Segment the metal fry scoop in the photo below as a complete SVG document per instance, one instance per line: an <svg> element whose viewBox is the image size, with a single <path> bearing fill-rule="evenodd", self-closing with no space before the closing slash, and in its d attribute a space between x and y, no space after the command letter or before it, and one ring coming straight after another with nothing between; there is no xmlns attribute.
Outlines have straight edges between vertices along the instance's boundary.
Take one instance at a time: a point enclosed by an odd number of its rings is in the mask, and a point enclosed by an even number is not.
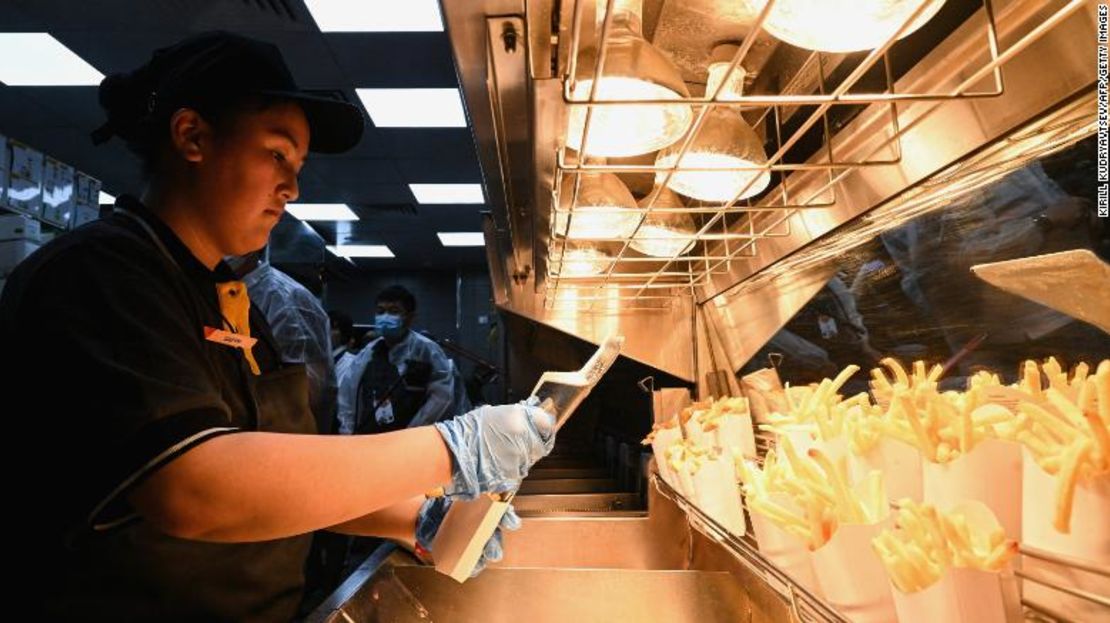
<svg viewBox="0 0 1110 623"><path fill-rule="evenodd" d="M971 271L979 278L999 288L1094 325L1110 334L1110 305L1105 297L1110 290L1110 267L1089 250L1080 249L971 266Z"/></svg>
<svg viewBox="0 0 1110 623"><path fill-rule="evenodd" d="M434 539L432 549L435 556L435 569L459 582L467 580L475 567L486 543L492 536L515 495L514 491L499 495L487 495L468 501L456 501L449 509ZM623 336L608 336L581 369L575 372L545 372L533 390L531 402L555 416L558 431L617 359L624 341Z"/></svg>

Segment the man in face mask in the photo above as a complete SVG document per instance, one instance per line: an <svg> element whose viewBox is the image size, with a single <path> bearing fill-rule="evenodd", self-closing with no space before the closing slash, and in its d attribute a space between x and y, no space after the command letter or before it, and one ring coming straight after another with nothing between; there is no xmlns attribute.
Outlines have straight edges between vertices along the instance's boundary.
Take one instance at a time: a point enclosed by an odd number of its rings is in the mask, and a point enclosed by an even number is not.
<svg viewBox="0 0 1110 623"><path fill-rule="evenodd" d="M381 337L373 341L352 360L341 381L339 404L340 433L379 433L432 423L463 412L468 405L456 405L454 364L436 343L411 329L416 310L416 298L406 289L397 285L386 288L378 295L376 303L375 327Z"/></svg>

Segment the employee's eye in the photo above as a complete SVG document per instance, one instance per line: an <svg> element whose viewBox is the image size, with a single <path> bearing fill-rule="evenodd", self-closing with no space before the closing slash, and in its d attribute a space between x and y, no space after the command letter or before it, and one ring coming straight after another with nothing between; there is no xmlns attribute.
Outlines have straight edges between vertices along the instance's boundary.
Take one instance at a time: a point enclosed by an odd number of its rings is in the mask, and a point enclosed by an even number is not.
<svg viewBox="0 0 1110 623"><path fill-rule="evenodd" d="M271 152L275 160L280 163L284 163L286 160L286 158L282 152L276 150Z"/></svg>

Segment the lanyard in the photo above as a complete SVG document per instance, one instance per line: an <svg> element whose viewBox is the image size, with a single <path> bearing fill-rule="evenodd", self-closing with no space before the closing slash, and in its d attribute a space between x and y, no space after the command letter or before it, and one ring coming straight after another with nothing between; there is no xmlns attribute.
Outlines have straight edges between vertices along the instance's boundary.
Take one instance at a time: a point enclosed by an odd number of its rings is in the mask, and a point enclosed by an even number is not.
<svg viewBox="0 0 1110 623"><path fill-rule="evenodd" d="M148 237L182 277L188 280L184 270L172 255L152 227L139 215L125 208L117 208L112 212L122 216L138 224ZM236 329L217 306L213 306L210 299L203 297L204 304L217 313L226 329L234 333ZM269 347L275 352L281 352L272 338L268 331L260 331L258 337L266 341Z"/></svg>

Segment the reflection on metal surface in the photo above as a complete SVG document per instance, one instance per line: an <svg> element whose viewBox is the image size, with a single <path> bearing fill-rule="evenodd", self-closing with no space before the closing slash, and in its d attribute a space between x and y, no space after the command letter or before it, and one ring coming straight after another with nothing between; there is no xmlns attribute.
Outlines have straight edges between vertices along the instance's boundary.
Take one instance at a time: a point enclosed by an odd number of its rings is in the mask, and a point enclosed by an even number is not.
<svg viewBox="0 0 1110 623"><path fill-rule="evenodd" d="M742 0L752 13L757 13L771 1L773 5L764 27L777 38L802 48L830 52L851 52L872 49L879 46L892 37L903 38L919 28L934 16L944 4L944 0Z"/></svg>
<svg viewBox="0 0 1110 623"><path fill-rule="evenodd" d="M630 245L635 251L653 257L672 257L685 254L691 250L695 243L694 235L698 229L689 213L679 210L685 207L680 197L667 187L660 186L652 191L660 196L654 200L657 206L677 209L675 212L663 213L656 212L648 214ZM641 205L652 200L650 196L641 201Z"/></svg>
<svg viewBox="0 0 1110 623"><path fill-rule="evenodd" d="M746 37L769 16L745 14L726 3L704 0L681 3L648 1L645 30L665 52L672 52L694 92L700 92L712 40L745 40L729 67L759 73L741 101L722 101L710 93L684 100L695 112L694 129L678 143L690 143L708 110L727 107L744 110L755 130L769 141L773 188L758 199L690 206L697 227L695 248L662 260L636 255L628 238L613 245L614 262L599 277L549 279L550 226L562 204L552 201L552 188L573 195L578 175L611 172L623 177L659 173L652 164L583 163L563 148L573 79L587 64L579 53L599 41L590 1L566 2L550 8L542 2L446 1L443 5L485 170L490 171L494 212L528 224L520 229L497 228L499 243L517 281L503 305L511 311L596 342L613 326L629 337L629 355L687 380L694 380L693 302L704 302L1005 133L1091 83L1094 11L1081 11L1083 0L1052 3L1022 0L1001 3L997 16L988 1L902 78L892 81L887 41L861 59L832 55L802 55L764 35ZM488 83L487 62L487 16L519 13L526 3L527 41L538 42L529 65L536 79L526 86L527 75L501 76ZM507 117L531 119L527 124L504 124L506 136L494 135L486 102L492 84L511 93L529 92L526 116L503 110ZM590 110L673 104L661 101L591 101ZM511 207L498 192L499 173L521 179ZM528 159L498 153L496 142L531 145ZM498 166L498 158L532 162L527 171ZM521 109L520 97L501 97L497 106ZM651 327L678 327L661 339ZM1003 93L1000 71L1005 64L1007 84ZM741 351L732 352L735 363L746 360ZM854 118L842 112L865 106ZM815 138L820 146L801 150ZM714 24L694 31L694 24Z"/></svg>
<svg viewBox="0 0 1110 623"><path fill-rule="evenodd" d="M668 187L688 197L710 202L727 202L733 197L744 200L762 193L770 183L770 172L762 167L768 161L762 141L743 117L740 110L713 107L709 112L704 125L679 162L677 150L667 149L660 152L656 161L657 167L667 169L676 168L676 172L671 176ZM710 63L707 92L718 93L720 98L733 100L741 98L745 72L741 67L733 71L728 83L723 83L737 46L726 45L714 50L715 57L722 52L723 61ZM687 168L732 169L732 171L683 171ZM657 179L665 178L666 172L656 172Z"/></svg>
<svg viewBox="0 0 1110 623"><path fill-rule="evenodd" d="M1006 64L1011 88L993 103L981 105L973 100L913 103L898 107L902 141L914 138L928 141L929 150L917 150L917 164L910 170L904 166L848 169L837 174L832 182L811 172L796 174L796 191L800 197L815 196L835 187L837 202L827 211L835 217L822 224L812 218L821 212L788 210L768 220L769 228L793 222L807 234L798 243L780 251L764 252L760 243L760 253L737 260L725 275L711 275L711 285L700 294L703 301L743 280L829 231L830 224L842 223L921 181L929 174L1002 137L1018 123L1028 121L1091 83L1091 74L1080 61L1095 30L1090 14L1079 12L1083 2L1072 2L1050 8L1039 2L1013 2L998 19L998 30L1006 46L997 60L967 75L968 64L976 65L978 18L970 20L897 84L900 92L918 90L925 87L966 90L989 76L992 66ZM882 131L885 122L878 110L861 114L837 136L838 151L848 154L865 154L881 151L894 139ZM1038 76L1035 82L1013 80L1016 76Z"/></svg>
<svg viewBox="0 0 1110 623"><path fill-rule="evenodd" d="M680 523L666 524L652 517L632 518L618 518L604 517L595 518L541 516L524 520L521 530L505 534L505 559L500 563L501 567L595 568L654 570L684 569L688 544Z"/></svg>
<svg viewBox="0 0 1110 623"><path fill-rule="evenodd" d="M357 590L326 610L319 610L308 618L315 623L445 621L456 622L485 621L716 621L774 623L789 620L791 600L772 587L762 569L739 557L710 532L692 529L684 509L653 487L649 491L649 514L645 517L574 517L526 518L520 531L505 535L506 558L462 586L417 562L407 553L395 551L383 558L369 577L363 577ZM812 604L799 594L795 608L802 621L842 622L840 618Z"/></svg>
<svg viewBox="0 0 1110 623"><path fill-rule="evenodd" d="M553 275L560 277L586 277L599 275L605 271L613 259L603 252L585 243L577 243L575 244L567 244L561 256L553 260L548 266Z"/></svg>
<svg viewBox="0 0 1110 623"><path fill-rule="evenodd" d="M538 480L566 478L604 478L608 474L604 467L545 467L539 466L532 469L528 475L528 479L533 480Z"/></svg>
<svg viewBox="0 0 1110 623"><path fill-rule="evenodd" d="M598 44L585 49L571 60L573 79L568 81L569 100L573 102L590 102L601 100L680 100L690 94L674 63L642 37L642 0L608 0L604 5L603 34ZM655 151L678 140L689 126L692 116L690 106L684 103L665 103L649 106L614 106L602 108L579 105L571 105L566 145L584 154L600 156L631 156Z"/></svg>
<svg viewBox="0 0 1110 623"><path fill-rule="evenodd" d="M552 231L556 236L577 240L615 237L624 238L631 236L640 220L636 201L622 181L615 175L606 173L580 175L575 182L577 186L575 191L578 201L574 209L563 212L556 212ZM565 247L565 241L554 243Z"/></svg>
<svg viewBox="0 0 1110 623"><path fill-rule="evenodd" d="M610 479L578 478L570 478L568 479L547 479L539 480L527 479L521 483L520 494L561 494L584 493L603 493L619 489L615 480Z"/></svg>
<svg viewBox="0 0 1110 623"><path fill-rule="evenodd" d="M575 287L562 288L558 300L545 301L541 294L534 293L528 285L510 286L510 305L506 307L508 311L540 322L584 339L597 343L613 332L619 332L627 338L621 355L647 364L686 380L693 381L693 358L691 324L691 305L688 299L653 301L634 301L622 300L617 290L584 286L581 291ZM660 332L659 327L667 327L666 332Z"/></svg>
<svg viewBox="0 0 1110 623"><path fill-rule="evenodd" d="M878 171L857 171L838 184L838 206L832 210L790 214L786 223L795 223L799 238L777 249L761 242L759 256L737 258L725 274L709 276L710 285L701 291L701 301L714 301L709 307L721 320L726 344L736 362L745 363L759 350L765 340L800 307L799 294L808 288L813 293L831 273L834 258L853 246L918 214L941 208L957 198L1045 153L1050 153L1090 132L1093 115L1093 99L1087 96L1003 140L997 138L1012 130L1008 124L1030 117L1090 82L1075 65L1065 62L1076 55L1069 47L1082 46L1063 31L1055 31L1012 61L1010 66L1042 75L1041 90L1011 89L996 108L971 108L968 103L948 103L927 116L910 106L906 118L925 120L909 127L903 142L924 141L928 147L910 152L895 174L880 175ZM863 216L864 226L847 230L799 252L794 252L864 210L879 198L920 180L918 187L883 208ZM1017 6L1000 22L1004 32L1026 32L1039 13ZM950 161L955 156L980 146L986 138L997 140L990 148L922 182L923 177ZM1045 67L1049 57L1058 59L1061 64L1050 73L1059 80L1047 81L1037 67ZM1085 15L1072 15L1069 23L1072 30L1091 27ZM806 188L817 189L824 185L814 179ZM966 130L953 134L953 127L962 127ZM856 120L866 128L866 117ZM913 74L906 79L927 79ZM862 134L861 146L870 142ZM952 48L937 51L953 54ZM850 140L844 148L854 149Z"/></svg>
<svg viewBox="0 0 1110 623"><path fill-rule="evenodd" d="M807 358L805 349L818 349L810 358L830 368L850 364L871 365L867 351L898 357L929 357L943 361L953 353L941 350L928 335L948 336L954 350L975 334L991 333L990 344L1003 344L1017 328L1034 336L1060 327L1060 322L1050 323L1026 304L981 291L989 288L976 283L966 284L967 268L957 269L957 256L970 262L998 260L1035 252L1040 248L1032 218L1066 198L1043 174L1023 168L1094 133L1093 98L1084 97L1051 116L937 175L889 204L859 217L854 222L715 297L708 308L722 320L725 346L738 361L748 361L774 335L774 348L791 353L794 367ZM843 330L857 325L866 337L855 349L857 359L845 359L851 340L832 341L832 346L805 333L805 320L795 321L777 336L776 332L825 284L853 291L833 297L847 313L820 312L835 318ZM890 308L896 301L867 296L865 284L878 283L879 270L899 271L902 286L921 318L903 329L887 326L891 320L877 306ZM1020 317L1019 327L988 326L963 330L956 326L979 327L980 309L992 304L1007 308L986 316L997 320ZM950 274L928 290L935 300L926 301L918 283L939 271ZM829 282L837 269L846 271L842 281ZM876 245L894 255L892 261L875 249ZM910 246L895 255L891 245ZM854 311L856 303L867 308L864 315ZM964 236L968 241L955 246L955 236ZM984 203L990 200L999 207L992 211ZM1060 353L1068 360L1078 353ZM815 363L805 367L816 375Z"/></svg>
<svg viewBox="0 0 1110 623"><path fill-rule="evenodd" d="M602 493L600 494L559 494L537 495L521 495L514 499L514 508L521 517L532 515L546 515L550 513L601 513L615 511L623 512L640 507L641 502L638 494L630 493Z"/></svg>
<svg viewBox="0 0 1110 623"><path fill-rule="evenodd" d="M672 621L693 623L732 622L744 619L746 597L744 591L730 574L722 572L686 572L590 569L487 569L482 575L461 585L429 568L396 568L397 575L428 608L434 620L456 622L515 622L524 619L534 622Z"/></svg>

